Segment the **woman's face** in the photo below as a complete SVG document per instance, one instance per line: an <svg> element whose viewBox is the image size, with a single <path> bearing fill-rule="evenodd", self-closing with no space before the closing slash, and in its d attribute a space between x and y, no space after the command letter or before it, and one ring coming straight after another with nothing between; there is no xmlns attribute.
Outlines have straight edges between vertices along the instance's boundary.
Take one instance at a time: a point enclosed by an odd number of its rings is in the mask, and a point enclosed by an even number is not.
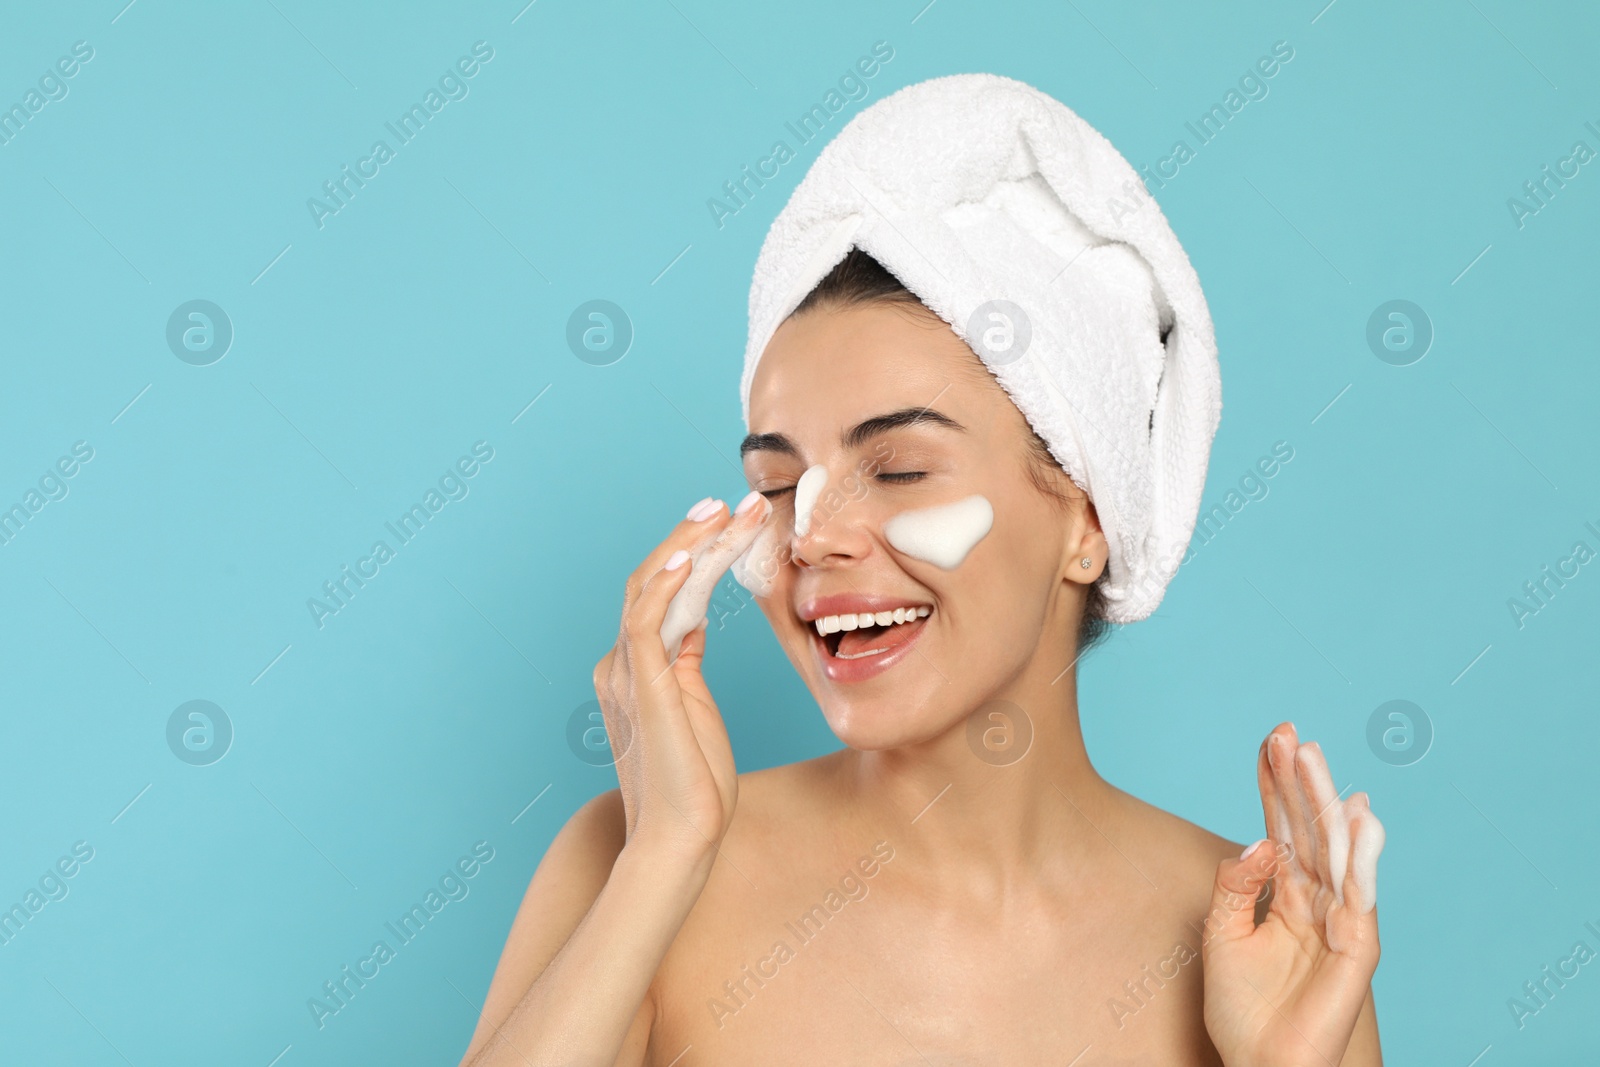
<svg viewBox="0 0 1600 1067"><path fill-rule="evenodd" d="M1092 507L1063 473L1056 481L1075 501L1068 510L1041 491L1027 473L1030 430L1023 416L977 357L948 326L927 310L878 303L847 308L817 308L792 317L779 327L760 360L750 396L751 433L742 449L747 481L775 504L767 546L777 549L765 570L776 579L760 606L837 736L852 748L874 750L913 744L942 735L990 698L1053 679L1070 664L1083 592L1104 567L1105 548ZM886 537L885 524L899 513L959 502L978 494L989 500L993 527L949 570L897 550ZM920 621L850 634L819 635L812 619L831 614L884 610L899 605L931 608ZM794 536L794 487L805 470L825 465L827 476L804 536ZM1092 552L1095 562L1090 570L1079 569L1079 558ZM896 644L877 656L867 649Z"/></svg>

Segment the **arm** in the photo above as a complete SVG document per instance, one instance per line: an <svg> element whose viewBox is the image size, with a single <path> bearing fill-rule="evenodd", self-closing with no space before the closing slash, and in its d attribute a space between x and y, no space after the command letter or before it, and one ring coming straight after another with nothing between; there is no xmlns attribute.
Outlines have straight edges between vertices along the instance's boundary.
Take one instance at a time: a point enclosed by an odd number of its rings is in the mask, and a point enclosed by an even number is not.
<svg viewBox="0 0 1600 1067"><path fill-rule="evenodd" d="M1349 1044L1340 1067L1382 1067L1382 1058L1373 996L1369 989L1365 1002L1362 1008Z"/></svg>
<svg viewBox="0 0 1600 1067"><path fill-rule="evenodd" d="M716 581L751 543L773 512L769 502L752 492L745 511L729 516L720 505L703 512L698 506L628 579L617 643L595 667L594 682L614 754L620 789L586 804L560 832L532 879L500 961L462 1067L609 1067L642 1064L654 1016L646 997L662 960L703 888L736 804L737 779L725 727L700 671L706 646L704 626L690 630L669 660L662 629L670 608L677 619L703 617Z"/></svg>
<svg viewBox="0 0 1600 1067"><path fill-rule="evenodd" d="M613 790L585 804L558 834L531 881L509 935L462 1067L492 1067L499 1064L589 1063L634 1067L642 1062L654 1011L645 996L661 961L704 884L710 863L692 866L665 855L648 856L625 847L621 790Z"/></svg>

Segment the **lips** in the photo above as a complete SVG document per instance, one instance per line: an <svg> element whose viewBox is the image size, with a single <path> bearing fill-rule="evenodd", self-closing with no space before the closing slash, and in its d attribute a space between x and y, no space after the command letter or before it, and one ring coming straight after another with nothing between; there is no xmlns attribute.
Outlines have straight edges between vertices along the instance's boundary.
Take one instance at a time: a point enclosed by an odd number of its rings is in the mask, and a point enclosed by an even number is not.
<svg viewBox="0 0 1600 1067"><path fill-rule="evenodd" d="M929 601L903 597L849 593L813 597L801 602L796 609L797 616L806 623L831 615L868 613L873 614L898 608L910 608L933 607Z"/></svg>
<svg viewBox="0 0 1600 1067"><path fill-rule="evenodd" d="M825 643L836 658L847 660L860 659L870 655L881 655L909 639L916 629L925 624L923 619L914 615L900 622L878 623L859 625L855 629L834 631L822 635Z"/></svg>
<svg viewBox="0 0 1600 1067"><path fill-rule="evenodd" d="M853 594L838 594L804 601L797 613L806 626L809 640L823 674L831 681L842 683L862 682L886 672L909 655L936 612L932 605L907 598ZM819 634L819 626L829 632ZM842 619L845 625L834 628Z"/></svg>

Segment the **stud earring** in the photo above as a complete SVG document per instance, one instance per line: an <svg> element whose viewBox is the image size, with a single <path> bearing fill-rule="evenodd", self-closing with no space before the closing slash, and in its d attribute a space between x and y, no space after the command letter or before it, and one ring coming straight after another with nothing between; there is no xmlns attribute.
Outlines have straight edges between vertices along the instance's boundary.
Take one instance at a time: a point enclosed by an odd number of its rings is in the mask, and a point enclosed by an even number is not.
<svg viewBox="0 0 1600 1067"><path fill-rule="evenodd" d="M1081 569L1090 569L1092 566L1092 559L1089 557L1083 557L1080 562Z"/></svg>

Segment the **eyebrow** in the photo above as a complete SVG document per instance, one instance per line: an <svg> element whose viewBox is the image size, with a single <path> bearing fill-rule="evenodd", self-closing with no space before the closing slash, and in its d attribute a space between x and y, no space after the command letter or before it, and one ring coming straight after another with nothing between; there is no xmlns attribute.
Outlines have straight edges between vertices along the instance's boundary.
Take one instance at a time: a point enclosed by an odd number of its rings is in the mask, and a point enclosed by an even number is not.
<svg viewBox="0 0 1600 1067"><path fill-rule="evenodd" d="M848 450L854 449L880 434L925 423L965 433L967 428L955 420L931 408L923 407L902 409L863 420L841 435L841 443ZM780 433L749 434L740 445L741 459L753 451L770 451L800 458L799 449L791 439Z"/></svg>

